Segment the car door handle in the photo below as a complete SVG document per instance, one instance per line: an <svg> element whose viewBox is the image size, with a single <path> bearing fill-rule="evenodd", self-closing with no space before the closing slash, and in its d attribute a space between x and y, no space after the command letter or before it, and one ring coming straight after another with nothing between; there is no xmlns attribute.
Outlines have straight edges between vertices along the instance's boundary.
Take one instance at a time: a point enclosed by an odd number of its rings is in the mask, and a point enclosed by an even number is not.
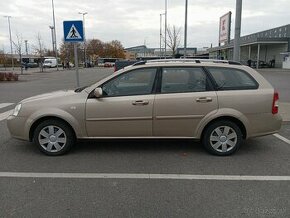
<svg viewBox="0 0 290 218"><path fill-rule="evenodd" d="M196 102L203 103L212 102L212 98L208 97L199 97L201 98L197 98L196 101Z"/></svg>
<svg viewBox="0 0 290 218"><path fill-rule="evenodd" d="M133 100L132 105L137 105L135 106L140 105L148 105L149 103L149 101L139 100L135 101L134 102Z"/></svg>

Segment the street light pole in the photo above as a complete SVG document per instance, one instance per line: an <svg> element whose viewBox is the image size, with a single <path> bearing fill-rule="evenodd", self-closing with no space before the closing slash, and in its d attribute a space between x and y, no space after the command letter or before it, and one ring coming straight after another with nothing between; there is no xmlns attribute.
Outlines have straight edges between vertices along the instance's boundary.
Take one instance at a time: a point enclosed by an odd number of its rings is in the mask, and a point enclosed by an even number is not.
<svg viewBox="0 0 290 218"><path fill-rule="evenodd" d="M84 46L84 67L86 67L86 43L85 28L85 15L89 13L86 12L79 12L79 14L82 14L83 18L83 30L84 44L83 42Z"/></svg>
<svg viewBox="0 0 290 218"><path fill-rule="evenodd" d="M185 0L185 21L184 36L184 58L186 58L187 41L187 22L188 6L188 0Z"/></svg>
<svg viewBox="0 0 290 218"><path fill-rule="evenodd" d="M161 13L163 14L160 14L160 60L162 56L162 16L166 14L165 13Z"/></svg>
<svg viewBox="0 0 290 218"><path fill-rule="evenodd" d="M54 5L54 1L52 0L52 5L53 17L53 21L54 35L54 44L55 56L57 64L57 71L59 70L58 65L58 58L57 49L56 34L55 20Z"/></svg>
<svg viewBox="0 0 290 218"><path fill-rule="evenodd" d="M8 20L9 33L10 39L10 44L11 54L12 68L14 72L14 64L13 55L12 40L11 32L10 21L11 16L3 16L6 17Z"/></svg>
<svg viewBox="0 0 290 218"><path fill-rule="evenodd" d="M54 26L49 26L49 27L51 30L52 44L52 49L54 53L55 51L54 38Z"/></svg>
<svg viewBox="0 0 290 218"><path fill-rule="evenodd" d="M236 11L235 28L235 32L234 45L234 49L233 60L236 61L240 62L240 41L241 23L242 5L242 0L236 0Z"/></svg>
<svg viewBox="0 0 290 218"><path fill-rule="evenodd" d="M26 55L28 55L28 40L25 40L25 47Z"/></svg>
<svg viewBox="0 0 290 218"><path fill-rule="evenodd" d="M165 0L165 56L164 54L165 58L166 60L167 46L167 0Z"/></svg>

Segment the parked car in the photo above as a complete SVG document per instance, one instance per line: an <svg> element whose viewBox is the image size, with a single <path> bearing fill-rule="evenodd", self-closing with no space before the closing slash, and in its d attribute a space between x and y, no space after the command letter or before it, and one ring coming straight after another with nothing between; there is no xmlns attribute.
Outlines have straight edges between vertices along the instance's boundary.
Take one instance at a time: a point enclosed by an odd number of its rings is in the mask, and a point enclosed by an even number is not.
<svg viewBox="0 0 290 218"><path fill-rule="evenodd" d="M30 68L35 68L39 66L38 63L34 62L27 62L29 63L25 62L22 62L21 65L22 68L27 68L25 69Z"/></svg>
<svg viewBox="0 0 290 218"><path fill-rule="evenodd" d="M34 68L39 67L38 63L34 62L31 62L27 63L27 66L30 68Z"/></svg>
<svg viewBox="0 0 290 218"><path fill-rule="evenodd" d="M119 70L124 68L125 67L129 66L138 62L137 60L117 60L115 63L114 70L115 72Z"/></svg>
<svg viewBox="0 0 290 218"><path fill-rule="evenodd" d="M57 67L57 60L52 58L48 59L45 59L44 62L43 67L48 68L52 68Z"/></svg>
<svg viewBox="0 0 290 218"><path fill-rule="evenodd" d="M240 146L245 139L277 133L281 126L281 117L278 113L278 94L266 79L253 69L233 62L223 61L181 60L173 60L141 62L121 70L110 76L92 85L74 90L54 92L33 97L24 100L17 104L12 115L8 117L7 123L10 132L13 137L34 142L42 152L48 155L60 155L65 153L73 146L77 139L107 139L117 138L158 139L162 138L191 139L200 140L208 152L221 156L233 154Z"/></svg>
<svg viewBox="0 0 290 218"><path fill-rule="evenodd" d="M104 67L114 67L115 65L115 63L113 62L105 62L104 65Z"/></svg>

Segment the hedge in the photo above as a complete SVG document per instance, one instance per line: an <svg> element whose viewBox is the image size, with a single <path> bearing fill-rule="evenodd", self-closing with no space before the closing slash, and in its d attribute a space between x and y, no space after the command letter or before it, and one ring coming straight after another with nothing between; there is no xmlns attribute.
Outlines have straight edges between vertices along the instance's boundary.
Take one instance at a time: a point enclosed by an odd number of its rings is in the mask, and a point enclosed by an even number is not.
<svg viewBox="0 0 290 218"><path fill-rule="evenodd" d="M0 81L18 81L18 74L10 72L0 72Z"/></svg>

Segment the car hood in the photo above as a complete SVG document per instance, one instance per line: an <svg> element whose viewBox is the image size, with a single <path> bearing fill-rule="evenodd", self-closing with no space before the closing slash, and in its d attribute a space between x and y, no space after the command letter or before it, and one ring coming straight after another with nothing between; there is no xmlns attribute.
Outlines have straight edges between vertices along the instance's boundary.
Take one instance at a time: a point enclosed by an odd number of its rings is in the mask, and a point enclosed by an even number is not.
<svg viewBox="0 0 290 218"><path fill-rule="evenodd" d="M44 100L54 99L62 97L66 97L78 94L72 90L60 90L62 91L57 91L43 94L34 96L32 97L27 98L21 101L21 103L26 103L35 101Z"/></svg>

